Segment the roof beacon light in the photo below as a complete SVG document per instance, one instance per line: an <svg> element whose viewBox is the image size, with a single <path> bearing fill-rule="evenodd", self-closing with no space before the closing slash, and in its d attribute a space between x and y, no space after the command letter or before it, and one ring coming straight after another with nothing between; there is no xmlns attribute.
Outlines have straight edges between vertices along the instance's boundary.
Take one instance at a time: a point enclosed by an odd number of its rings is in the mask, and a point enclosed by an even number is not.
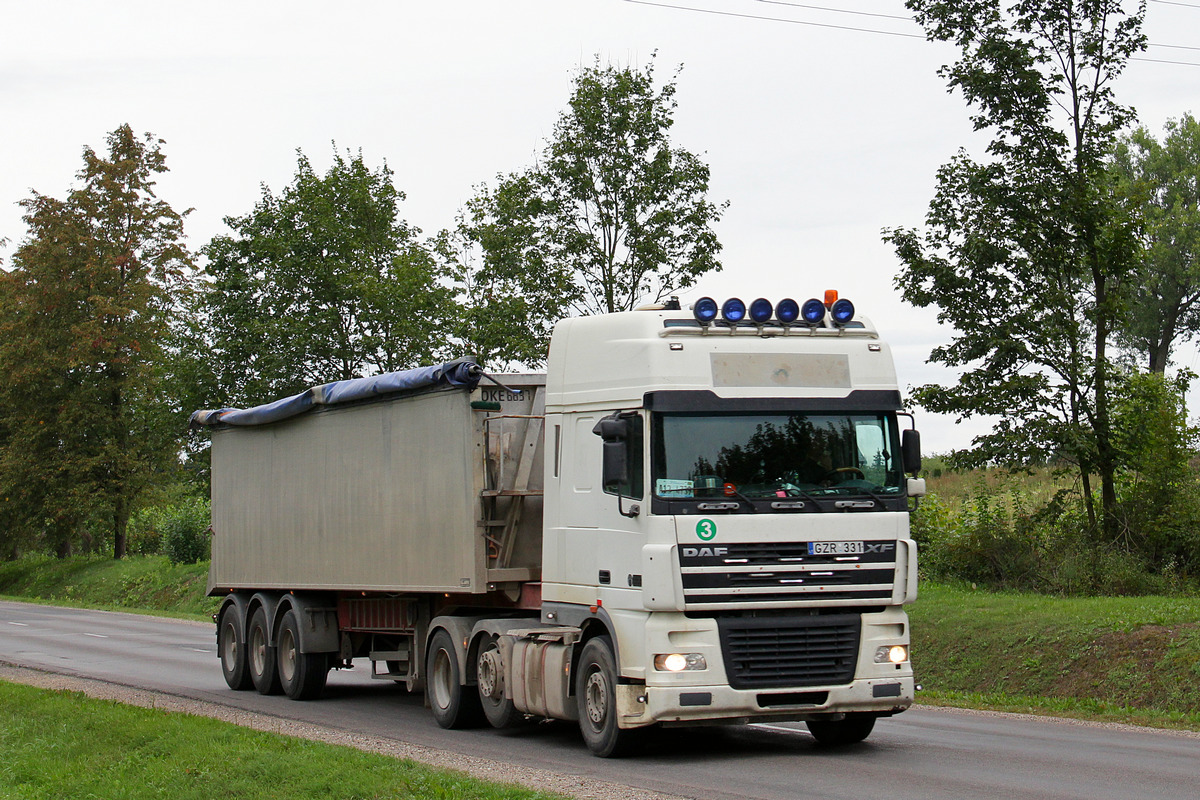
<svg viewBox="0 0 1200 800"><path fill-rule="evenodd" d="M758 298L751 303L749 310L749 314L752 321L760 325L764 324L770 320L775 312L771 302L764 298Z"/></svg>
<svg viewBox="0 0 1200 800"><path fill-rule="evenodd" d="M790 298L786 298L778 302L776 309L776 314L778 321L785 325L789 325L795 322L800 315L800 308L797 302Z"/></svg>
<svg viewBox="0 0 1200 800"><path fill-rule="evenodd" d="M693 312L696 320L705 326L714 321L718 314L719 308L715 300L709 297L702 297L693 304Z"/></svg>
<svg viewBox="0 0 1200 800"><path fill-rule="evenodd" d="M815 327L823 322L826 314L826 308L823 302L815 298L811 298L804 303L801 309L801 314L804 324Z"/></svg>
<svg viewBox="0 0 1200 800"><path fill-rule="evenodd" d="M824 305L829 309L838 299L839 295L837 289L827 289L824 294Z"/></svg>
<svg viewBox="0 0 1200 800"><path fill-rule="evenodd" d="M729 323L737 323L743 320L746 316L746 305L741 299L734 297L725 301L721 308L721 315L724 320Z"/></svg>
<svg viewBox="0 0 1200 800"><path fill-rule="evenodd" d="M845 325L853 319L855 313L855 309L853 303L847 299L843 298L833 303L830 311L834 324L840 327Z"/></svg>

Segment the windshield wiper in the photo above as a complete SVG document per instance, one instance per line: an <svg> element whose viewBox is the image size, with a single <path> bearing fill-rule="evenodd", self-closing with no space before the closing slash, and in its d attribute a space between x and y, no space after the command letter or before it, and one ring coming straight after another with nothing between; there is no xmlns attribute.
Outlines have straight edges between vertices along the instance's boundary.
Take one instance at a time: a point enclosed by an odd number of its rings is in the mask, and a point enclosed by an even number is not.
<svg viewBox="0 0 1200 800"><path fill-rule="evenodd" d="M835 507L842 509L849 509L856 508L886 510L885 499L871 490L858 487L845 487L851 491L857 488L857 493L866 495L872 498L872 501L861 501L847 500L835 502Z"/></svg>
<svg viewBox="0 0 1200 800"><path fill-rule="evenodd" d="M823 511L821 505L813 495L791 483L788 490L797 494L789 494L788 497L798 496L811 503L816 511ZM804 508L804 502L800 501L795 503L790 503L786 500L779 500L771 503L771 508L775 510L800 510Z"/></svg>

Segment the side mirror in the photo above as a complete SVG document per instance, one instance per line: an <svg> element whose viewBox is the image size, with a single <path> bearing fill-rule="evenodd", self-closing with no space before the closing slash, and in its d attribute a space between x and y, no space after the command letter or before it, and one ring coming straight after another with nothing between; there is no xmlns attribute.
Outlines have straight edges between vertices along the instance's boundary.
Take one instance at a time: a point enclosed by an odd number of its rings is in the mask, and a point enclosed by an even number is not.
<svg viewBox="0 0 1200 800"><path fill-rule="evenodd" d="M592 432L603 439L602 452L602 485L607 492L630 483L630 474L627 453L626 440L629 434L629 419L615 415L601 419L594 427Z"/></svg>
<svg viewBox="0 0 1200 800"><path fill-rule="evenodd" d="M918 431L909 429L902 432L902 459L904 472L914 474L921 472L922 463L920 441L920 435Z"/></svg>

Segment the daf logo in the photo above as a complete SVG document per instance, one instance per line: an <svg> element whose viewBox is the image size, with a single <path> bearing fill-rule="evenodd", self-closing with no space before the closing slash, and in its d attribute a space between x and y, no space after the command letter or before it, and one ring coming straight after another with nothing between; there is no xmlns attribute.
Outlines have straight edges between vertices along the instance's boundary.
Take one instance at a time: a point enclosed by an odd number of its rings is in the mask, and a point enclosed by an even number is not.
<svg viewBox="0 0 1200 800"><path fill-rule="evenodd" d="M894 543L865 543L865 551L869 553L884 553L892 551L895 549Z"/></svg>
<svg viewBox="0 0 1200 800"><path fill-rule="evenodd" d="M706 546L700 547L689 546L682 549L683 556L686 558L709 558L726 556L728 553L728 548L719 546L711 547Z"/></svg>

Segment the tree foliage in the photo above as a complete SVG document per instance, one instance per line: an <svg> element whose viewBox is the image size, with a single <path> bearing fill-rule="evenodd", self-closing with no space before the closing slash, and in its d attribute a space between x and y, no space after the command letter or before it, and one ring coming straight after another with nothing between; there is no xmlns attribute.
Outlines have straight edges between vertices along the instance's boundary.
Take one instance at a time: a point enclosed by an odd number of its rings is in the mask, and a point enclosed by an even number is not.
<svg viewBox="0 0 1200 800"><path fill-rule="evenodd" d="M1174 345L1200 334L1200 122L1189 114L1168 122L1162 143L1142 126L1118 141L1112 161L1121 190L1141 219L1144 250L1130 298L1124 341L1146 359L1150 372L1164 374Z"/></svg>
<svg viewBox="0 0 1200 800"><path fill-rule="evenodd" d="M405 196L395 187L387 165L371 170L360 153L343 156L335 151L332 165L324 175L317 175L306 155L299 153L295 180L276 195L264 186L261 199L248 215L225 218L234 235L216 237L203 249L211 279L202 311L208 342L207 368L196 379L210 381L209 395L202 404L255 404L291 394L315 384L396 370L436 361L446 355L446 330L454 296L435 257L418 241L419 231L398 218L398 206Z"/></svg>
<svg viewBox="0 0 1200 800"><path fill-rule="evenodd" d="M1125 550L1139 554L1156 571L1172 570L1200 578L1200 479L1190 463L1200 442L1200 429L1188 422L1184 398L1193 375L1184 371L1171 378L1155 373L1130 373L1122 376L1120 395L1114 404L1113 425L1114 442L1122 454L1118 480L1118 530Z"/></svg>
<svg viewBox="0 0 1200 800"><path fill-rule="evenodd" d="M1132 111L1115 101L1111 87L1132 54L1145 45L1140 29L1145 7L1127 15L1119 0L969 0L961 2L907 1L930 39L955 43L962 57L940 73L971 104L975 129L991 134L984 158L978 160L962 150L940 170L924 231L894 230L885 233L904 265L896 281L909 303L939 309L939 320L956 328L954 341L933 351L930 360L963 370L956 385L920 387L915 396L928 409L965 418L979 413L999 418L994 432L978 437L968 460L1015 464L1058 457L1077 464L1092 522L1090 476L1099 475L1106 535L1116 537L1114 478L1118 453L1111 439L1112 369L1108 344L1122 318L1123 297L1138 249L1132 220L1114 192L1107 161L1118 134L1132 120Z"/></svg>
<svg viewBox="0 0 1200 800"><path fill-rule="evenodd" d="M108 135L106 157L85 147L79 185L63 201L36 193L22 203L29 232L13 256L13 271L4 275L0 295L0 414L0 484L8 529L27 537L40 536L51 549L66 555L89 524L102 524L110 534L117 558L124 556L126 526L135 500L147 487L172 472L179 420L171 415L177 405L165 392L166 345L179 298L186 293L190 256L183 243L183 216L154 195L155 176L168 171L160 141L148 133L139 138L126 124Z"/></svg>
<svg viewBox="0 0 1200 800"><path fill-rule="evenodd" d="M480 264L468 269L468 300L476 307L502 299L490 318L528 326L542 357L550 325L561 316L628 310L645 301L656 301L694 284L698 277L721 268L717 256L720 246L713 228L727 206L707 200L709 169L696 154L672 146L668 135L676 105L674 80L656 88L653 62L644 69L600 65L598 58L593 66L581 68L575 75L572 95L536 165L524 171L500 177L494 189L483 185L467 206L459 229L462 242L480 247Z"/></svg>

